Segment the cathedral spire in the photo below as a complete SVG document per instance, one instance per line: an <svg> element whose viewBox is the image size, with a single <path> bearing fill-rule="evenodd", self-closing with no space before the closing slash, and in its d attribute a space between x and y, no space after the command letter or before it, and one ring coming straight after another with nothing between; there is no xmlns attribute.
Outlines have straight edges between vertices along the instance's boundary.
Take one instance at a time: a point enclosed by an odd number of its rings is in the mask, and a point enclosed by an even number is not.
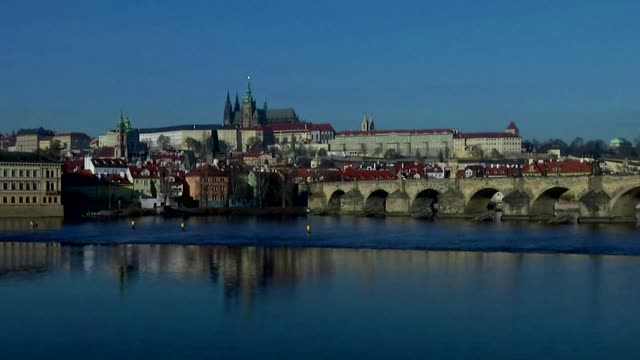
<svg viewBox="0 0 640 360"><path fill-rule="evenodd" d="M264 98L263 109L266 113L267 109L267 100L266 96Z"/></svg>
<svg viewBox="0 0 640 360"><path fill-rule="evenodd" d="M248 76L247 79L248 81L247 88L244 99L243 98L243 103L252 103L253 100L251 90L250 76Z"/></svg>
<svg viewBox="0 0 640 360"><path fill-rule="evenodd" d="M238 93L236 92L235 100L234 109L233 108L234 112L241 110L240 109L240 107Z"/></svg>

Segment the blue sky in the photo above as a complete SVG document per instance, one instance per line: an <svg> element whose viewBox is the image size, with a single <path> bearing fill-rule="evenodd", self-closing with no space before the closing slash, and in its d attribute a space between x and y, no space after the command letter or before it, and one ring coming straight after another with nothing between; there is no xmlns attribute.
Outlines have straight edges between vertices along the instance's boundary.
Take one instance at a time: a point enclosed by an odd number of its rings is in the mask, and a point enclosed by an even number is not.
<svg viewBox="0 0 640 360"><path fill-rule="evenodd" d="M28 1L3 0L0 4L0 119L0 132L40 125L60 131L79 130L96 136L113 126L121 109L130 114L135 127L199 123L220 123L226 92L244 92L247 75L251 75L253 92L260 104L266 95L271 107L294 106L304 120L332 123L338 131L357 128L364 112L373 114L378 128L456 128L466 131L501 130L514 119L525 138L609 138L620 135L632 138L640 135L640 2L636 1L422 1L144 1Z"/></svg>

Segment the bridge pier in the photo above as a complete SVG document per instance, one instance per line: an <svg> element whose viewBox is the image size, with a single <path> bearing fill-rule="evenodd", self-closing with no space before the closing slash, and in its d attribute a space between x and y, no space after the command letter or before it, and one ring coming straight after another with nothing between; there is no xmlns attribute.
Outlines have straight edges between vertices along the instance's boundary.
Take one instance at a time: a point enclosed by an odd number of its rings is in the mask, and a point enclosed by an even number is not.
<svg viewBox="0 0 640 360"><path fill-rule="evenodd" d="M463 193L459 190L455 189L451 189L442 195L439 200L439 215L445 217L463 217L465 208L465 198Z"/></svg>
<svg viewBox="0 0 640 360"><path fill-rule="evenodd" d="M601 191L595 191L591 190L579 199L579 211L580 217L585 219L590 218L604 218L608 217L610 213L609 204L611 200L609 196L605 193Z"/></svg>
<svg viewBox="0 0 640 360"><path fill-rule="evenodd" d="M502 220L529 220L529 206L531 198L524 191L515 190L504 197L502 201Z"/></svg>
<svg viewBox="0 0 640 360"><path fill-rule="evenodd" d="M410 199L408 195L403 191L397 190L388 196L385 203L385 211L387 215L408 215L410 210Z"/></svg>
<svg viewBox="0 0 640 360"><path fill-rule="evenodd" d="M355 215L359 214L363 211L364 207L364 200L363 196L357 188L354 188L343 195L340 200L341 207L340 214Z"/></svg>

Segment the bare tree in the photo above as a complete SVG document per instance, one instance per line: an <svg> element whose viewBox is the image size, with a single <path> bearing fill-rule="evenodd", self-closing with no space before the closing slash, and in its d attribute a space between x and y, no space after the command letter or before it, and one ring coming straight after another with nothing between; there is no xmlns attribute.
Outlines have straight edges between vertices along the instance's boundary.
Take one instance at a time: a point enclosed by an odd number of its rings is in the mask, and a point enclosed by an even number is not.
<svg viewBox="0 0 640 360"><path fill-rule="evenodd" d="M293 192L295 188L294 178L295 176L295 170L290 168L278 171L279 185L279 189L281 204L284 209L287 203L291 204L292 202Z"/></svg>
<svg viewBox="0 0 640 360"><path fill-rule="evenodd" d="M264 150L264 145L262 141L262 140L257 137L252 137L247 140L247 151L254 152L260 152Z"/></svg>
<svg viewBox="0 0 640 360"><path fill-rule="evenodd" d="M171 140L168 136L162 135L160 135L157 140L157 145L164 151L171 149Z"/></svg>
<svg viewBox="0 0 640 360"><path fill-rule="evenodd" d="M258 202L258 207L263 208L265 205L266 199L270 186L270 174L264 171L258 171L254 172L256 179L255 183L256 199Z"/></svg>

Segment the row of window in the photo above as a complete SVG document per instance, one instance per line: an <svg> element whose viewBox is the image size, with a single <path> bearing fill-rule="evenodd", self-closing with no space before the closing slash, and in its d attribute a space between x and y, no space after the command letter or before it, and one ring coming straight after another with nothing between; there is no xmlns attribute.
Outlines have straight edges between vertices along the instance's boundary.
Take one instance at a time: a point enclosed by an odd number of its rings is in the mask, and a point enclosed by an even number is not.
<svg viewBox="0 0 640 360"><path fill-rule="evenodd" d="M38 182L7 182L3 182L2 185L2 190L38 190Z"/></svg>
<svg viewBox="0 0 640 360"><path fill-rule="evenodd" d="M37 198L35 197L23 197L21 196L16 199L16 197L10 197L10 200L7 196L3 196L2 201L3 204L11 203L12 204L18 203L21 204L25 203L28 204L33 203L33 204L37 203ZM45 203L50 203L55 204L58 202L58 198L54 196L55 197L43 197L42 202Z"/></svg>
<svg viewBox="0 0 640 360"><path fill-rule="evenodd" d="M35 178L39 176L39 170L27 170L3 169L0 173L3 177L25 177L29 178L31 177ZM58 176L58 170L45 170L43 173L46 178L52 178Z"/></svg>

